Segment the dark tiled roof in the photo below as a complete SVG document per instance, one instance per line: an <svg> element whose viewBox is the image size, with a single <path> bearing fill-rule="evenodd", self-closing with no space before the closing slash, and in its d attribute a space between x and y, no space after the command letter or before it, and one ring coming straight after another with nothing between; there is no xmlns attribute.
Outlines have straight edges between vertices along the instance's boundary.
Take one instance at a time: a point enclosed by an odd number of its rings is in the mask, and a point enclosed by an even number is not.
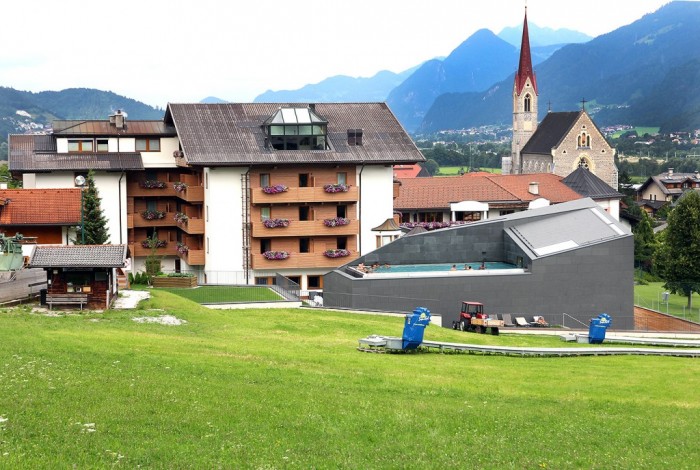
<svg viewBox="0 0 700 470"><path fill-rule="evenodd" d="M538 126L536 131L521 150L521 154L540 154L551 155L551 149L557 146L576 122L581 112L549 112Z"/></svg>
<svg viewBox="0 0 700 470"><path fill-rule="evenodd" d="M58 246L36 245L30 259L29 266L38 268L67 267L89 268L100 267L111 268L124 266L128 251L127 245L70 245Z"/></svg>
<svg viewBox="0 0 700 470"><path fill-rule="evenodd" d="M167 125L162 121L132 121L126 120L124 128L118 129L114 124L110 124L109 120L55 120L52 124L54 134L64 137L69 136L148 136L152 135L169 136L175 136L176 134L174 127Z"/></svg>
<svg viewBox="0 0 700 470"><path fill-rule="evenodd" d="M306 104L252 103L227 103L223 104L169 104L165 116L166 123L172 120L177 130L187 162L192 165L230 165L324 163L413 163L425 160L385 103L320 103L315 105L315 114L328 121L328 137L332 150L309 150L283 151L265 147L265 137L262 126L281 106L306 107ZM363 129L362 145L347 145L347 129Z"/></svg>
<svg viewBox="0 0 700 470"><path fill-rule="evenodd" d="M0 190L0 200L9 199L9 203L0 208L0 227L4 225L78 225L81 219L80 204L80 189L22 189Z"/></svg>
<svg viewBox="0 0 700 470"><path fill-rule="evenodd" d="M137 152L109 153L80 153L62 154L56 153L55 140L52 135L9 135L9 170L14 171L21 171L86 170L92 169L99 170L144 170L141 154Z"/></svg>
<svg viewBox="0 0 700 470"><path fill-rule="evenodd" d="M578 168L562 180L562 182L581 195L585 197L589 197L593 199L599 199L622 198L622 194L615 190L595 175L590 171L583 168Z"/></svg>

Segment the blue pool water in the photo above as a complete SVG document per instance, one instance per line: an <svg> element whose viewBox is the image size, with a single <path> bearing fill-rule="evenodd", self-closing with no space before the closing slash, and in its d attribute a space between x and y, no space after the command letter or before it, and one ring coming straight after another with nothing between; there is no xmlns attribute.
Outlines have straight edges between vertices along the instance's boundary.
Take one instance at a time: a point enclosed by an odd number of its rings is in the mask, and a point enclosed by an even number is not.
<svg viewBox="0 0 700 470"><path fill-rule="evenodd" d="M415 264L399 265L381 266L374 271L377 273L393 273L416 272L429 272L450 271L454 263L442 263L440 264ZM515 265L502 262L485 262L485 270L512 269L518 268ZM480 261L475 263L466 263L466 265L471 266L472 270L479 270L481 265ZM465 270L465 263L455 265L458 271Z"/></svg>

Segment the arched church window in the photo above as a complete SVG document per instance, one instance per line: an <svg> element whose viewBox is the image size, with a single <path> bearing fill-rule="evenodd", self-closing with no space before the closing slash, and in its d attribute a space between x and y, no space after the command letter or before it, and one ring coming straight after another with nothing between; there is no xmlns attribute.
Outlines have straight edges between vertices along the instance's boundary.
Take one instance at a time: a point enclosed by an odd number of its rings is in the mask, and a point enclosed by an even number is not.
<svg viewBox="0 0 700 470"><path fill-rule="evenodd" d="M578 135L577 140L577 146L580 148L585 148L583 147L589 148L590 146L590 135L585 131L583 131Z"/></svg>
<svg viewBox="0 0 700 470"><path fill-rule="evenodd" d="M531 110L531 98L530 94L526 94L524 98L524 111L526 112L530 112Z"/></svg>
<svg viewBox="0 0 700 470"><path fill-rule="evenodd" d="M588 159L584 157L581 157L578 164L578 167L583 168L587 170L590 170L590 165Z"/></svg>

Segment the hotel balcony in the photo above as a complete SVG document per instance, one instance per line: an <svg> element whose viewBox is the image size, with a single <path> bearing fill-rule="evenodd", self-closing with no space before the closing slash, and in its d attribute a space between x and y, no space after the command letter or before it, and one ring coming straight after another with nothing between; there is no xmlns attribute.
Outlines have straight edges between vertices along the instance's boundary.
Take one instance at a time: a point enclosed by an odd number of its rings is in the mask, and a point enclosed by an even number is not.
<svg viewBox="0 0 700 470"><path fill-rule="evenodd" d="M178 193L173 187L172 183L166 183L166 188L144 188L139 185L139 183L129 183L127 186L127 197L174 197L178 195Z"/></svg>
<svg viewBox="0 0 700 470"><path fill-rule="evenodd" d="M204 202L204 186L189 186L183 191L179 192L175 191L175 196L185 201L192 203L200 203Z"/></svg>
<svg viewBox="0 0 700 470"><path fill-rule="evenodd" d="M185 253L176 252L178 253L176 254L190 266L203 265L205 264L205 251L202 249L190 249Z"/></svg>
<svg viewBox="0 0 700 470"><path fill-rule="evenodd" d="M252 236L255 238L297 237L340 236L351 236L357 234L359 224L357 220L351 220L349 224L340 226L328 227L324 225L323 219L318 220L306 221L291 220L289 226L283 227L268 228L264 226L262 221L252 222Z"/></svg>
<svg viewBox="0 0 700 470"><path fill-rule="evenodd" d="M253 204L303 203L322 202L356 202L359 196L359 192L357 186L351 186L347 192L328 193L321 187L289 187L287 191L273 194L264 193L261 188L251 188L251 200Z"/></svg>
<svg viewBox="0 0 700 470"><path fill-rule="evenodd" d="M205 233L204 228L204 219L198 218L189 218L186 222L182 223L176 223L177 227L181 229L187 233L193 235L200 235Z"/></svg>
<svg viewBox="0 0 700 470"><path fill-rule="evenodd" d="M291 253L288 259L280 260L268 260L261 254L251 254L252 266L253 270L276 270L302 268L327 268L332 269L338 267L358 258L359 254L351 251L351 255L346 257L332 258L327 257L321 252L316 252L312 253Z"/></svg>
<svg viewBox="0 0 700 470"><path fill-rule="evenodd" d="M175 212L166 212L164 217L160 219L155 219L149 220L142 217L140 213L127 215L127 228L152 227L171 227L176 225L174 218Z"/></svg>
<svg viewBox="0 0 700 470"><path fill-rule="evenodd" d="M136 243L129 244L129 249L133 257L146 257L152 254L152 248L144 248L140 241ZM162 248L157 248L155 251L155 255L160 256L177 256L178 254L176 248L176 242L168 242L167 246Z"/></svg>

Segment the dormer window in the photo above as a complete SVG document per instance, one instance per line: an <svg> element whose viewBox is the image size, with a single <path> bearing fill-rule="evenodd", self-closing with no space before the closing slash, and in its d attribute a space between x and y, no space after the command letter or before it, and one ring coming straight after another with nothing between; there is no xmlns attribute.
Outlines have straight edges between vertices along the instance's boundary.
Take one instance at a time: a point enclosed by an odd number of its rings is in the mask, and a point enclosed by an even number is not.
<svg viewBox="0 0 700 470"><path fill-rule="evenodd" d="M263 126L264 130L267 135L267 145L276 150L328 150L327 135L327 121L317 115L312 108L279 108L271 117L266 120Z"/></svg>

